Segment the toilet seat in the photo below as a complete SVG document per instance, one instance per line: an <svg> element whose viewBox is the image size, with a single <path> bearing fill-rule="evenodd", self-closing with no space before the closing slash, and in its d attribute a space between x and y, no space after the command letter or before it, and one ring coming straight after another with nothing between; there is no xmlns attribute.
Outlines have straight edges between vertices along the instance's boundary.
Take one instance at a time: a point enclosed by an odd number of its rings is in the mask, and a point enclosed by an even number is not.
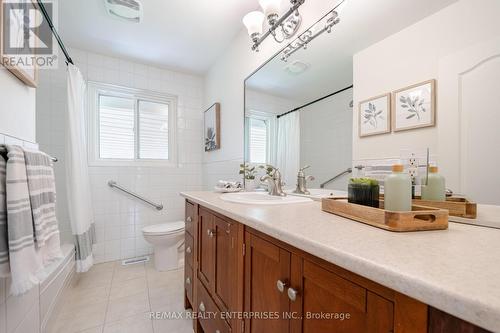
<svg viewBox="0 0 500 333"><path fill-rule="evenodd" d="M176 222L166 223L154 225L144 227L142 230L144 235L157 236L167 235L172 234L178 233L184 230L185 226L185 222L183 221L180 221Z"/></svg>

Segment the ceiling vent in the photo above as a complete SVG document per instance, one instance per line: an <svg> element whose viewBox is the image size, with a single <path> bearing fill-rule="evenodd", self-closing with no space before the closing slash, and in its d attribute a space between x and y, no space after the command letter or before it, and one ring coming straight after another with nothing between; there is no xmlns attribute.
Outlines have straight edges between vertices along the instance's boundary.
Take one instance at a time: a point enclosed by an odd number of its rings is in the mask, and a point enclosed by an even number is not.
<svg viewBox="0 0 500 333"><path fill-rule="evenodd" d="M137 23L141 23L143 16L143 8L142 4L138 1L134 0L105 0L105 4L107 13L111 16L128 22Z"/></svg>
<svg viewBox="0 0 500 333"><path fill-rule="evenodd" d="M284 69L288 74L296 76L301 74L309 69L310 65L304 62L298 60L288 64L284 67Z"/></svg>

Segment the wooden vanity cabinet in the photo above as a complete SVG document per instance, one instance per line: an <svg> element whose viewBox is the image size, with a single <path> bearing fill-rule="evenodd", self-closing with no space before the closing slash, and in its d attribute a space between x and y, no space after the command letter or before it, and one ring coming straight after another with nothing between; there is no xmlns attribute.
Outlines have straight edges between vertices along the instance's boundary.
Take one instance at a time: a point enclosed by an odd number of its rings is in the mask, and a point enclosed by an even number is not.
<svg viewBox="0 0 500 333"><path fill-rule="evenodd" d="M185 296L184 305L186 309L193 308L195 301L195 270L197 263L196 248L195 239L197 238L196 231L198 205L197 205L186 200L185 209L185 255L184 282Z"/></svg>
<svg viewBox="0 0 500 333"><path fill-rule="evenodd" d="M216 312L218 317L215 321L199 320L201 327L205 332L218 331L223 332L227 331L240 332L240 321L237 316L230 317L224 314L234 312L241 312L243 295L241 291L243 282L243 225L200 206L198 212L197 244L198 252L197 283L198 294L205 299L198 299L194 309L201 312ZM214 322L218 322L216 331L213 326ZM223 325L226 321L227 327Z"/></svg>
<svg viewBox="0 0 500 333"><path fill-rule="evenodd" d="M370 291L365 287L348 280L309 260L300 253L287 246L258 233L246 232L245 237L246 250L245 257L245 312L275 315L279 318L264 319L255 317L246 319L245 324L246 332L309 333L326 332L331 333L342 332L351 333L360 332L381 333L394 332L394 303Z"/></svg>
<svg viewBox="0 0 500 333"><path fill-rule="evenodd" d="M196 255L192 258L186 257L186 279L194 276L192 286L186 285L186 300L196 312L215 313L215 318L202 318L194 321L195 332L211 333L215 332L254 333L443 333L453 331L459 333L486 331L432 308L427 305L309 254L203 207L186 202L186 213L193 217L195 233L190 234L186 228L186 237L192 236ZM243 317L224 318L224 313L239 312Z"/></svg>
<svg viewBox="0 0 500 333"><path fill-rule="evenodd" d="M394 303L369 290L362 286L352 282L318 265L295 255L292 258L292 272L291 287L294 292L290 295L291 299L291 311L297 313L298 317L302 319L292 321L291 332L296 333L333 332L360 332L383 333L392 332L394 328Z"/></svg>
<svg viewBox="0 0 500 333"><path fill-rule="evenodd" d="M282 314L290 311L290 303L286 293L286 288L290 282L290 263L291 253L270 242L256 236L246 231L245 236L245 285L244 296L245 302L244 309L245 313L249 313L273 315L274 318L262 318L254 317L245 319L245 332L269 332L282 333L289 332L290 326L290 321L283 318ZM280 285L282 293L278 289L278 283L283 283Z"/></svg>

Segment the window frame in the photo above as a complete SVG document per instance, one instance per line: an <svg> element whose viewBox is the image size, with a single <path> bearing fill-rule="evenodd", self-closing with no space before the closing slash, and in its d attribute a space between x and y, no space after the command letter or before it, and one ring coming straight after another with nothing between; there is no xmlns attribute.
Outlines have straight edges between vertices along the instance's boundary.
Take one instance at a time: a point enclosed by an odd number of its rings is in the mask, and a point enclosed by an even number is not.
<svg viewBox="0 0 500 333"><path fill-rule="evenodd" d="M169 94L103 83L90 81L88 84L88 106L86 109L88 113L87 122L88 162L90 166L161 166L178 167L177 132L177 96ZM134 99L134 159L112 159L100 157L100 96L105 96ZM139 134L140 128L139 121L140 117L139 112L139 107L140 101L160 103L168 105L168 159L153 159L139 158L140 154L139 147L140 149Z"/></svg>
<svg viewBox="0 0 500 333"><path fill-rule="evenodd" d="M246 111L245 118L245 151L246 161L252 165L262 165L262 163L255 163L250 160L250 123L249 119L263 120L266 123L268 140L267 141L267 145L266 164L273 164L275 159L274 155L275 153L274 149L276 141L276 128L277 126L276 115L269 113L251 109Z"/></svg>

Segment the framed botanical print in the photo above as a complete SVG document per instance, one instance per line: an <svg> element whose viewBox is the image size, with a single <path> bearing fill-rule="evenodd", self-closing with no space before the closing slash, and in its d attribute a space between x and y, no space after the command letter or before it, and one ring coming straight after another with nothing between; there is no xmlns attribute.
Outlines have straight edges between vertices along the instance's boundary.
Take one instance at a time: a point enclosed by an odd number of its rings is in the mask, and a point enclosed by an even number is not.
<svg viewBox="0 0 500 333"><path fill-rule="evenodd" d="M209 109L204 112L204 139L205 151L207 152L215 150L220 149L220 103L214 103Z"/></svg>
<svg viewBox="0 0 500 333"><path fill-rule="evenodd" d="M393 125L394 131L401 131L433 126L435 125L436 111L436 90L435 92L436 83L435 79L423 82L393 92Z"/></svg>
<svg viewBox="0 0 500 333"><path fill-rule="evenodd" d="M28 24L35 26L38 33L39 20L42 19L37 15L31 15L31 13L38 13L38 6L34 0L20 0L14 1L0 0L0 56L1 64L29 87L37 88L38 70L35 59L36 51L39 42L38 38L31 35L28 39L25 34L25 23L34 18L37 22Z"/></svg>
<svg viewBox="0 0 500 333"><path fill-rule="evenodd" d="M359 136L363 137L388 133L391 133L391 94L386 94L378 96L366 100L359 103Z"/></svg>

